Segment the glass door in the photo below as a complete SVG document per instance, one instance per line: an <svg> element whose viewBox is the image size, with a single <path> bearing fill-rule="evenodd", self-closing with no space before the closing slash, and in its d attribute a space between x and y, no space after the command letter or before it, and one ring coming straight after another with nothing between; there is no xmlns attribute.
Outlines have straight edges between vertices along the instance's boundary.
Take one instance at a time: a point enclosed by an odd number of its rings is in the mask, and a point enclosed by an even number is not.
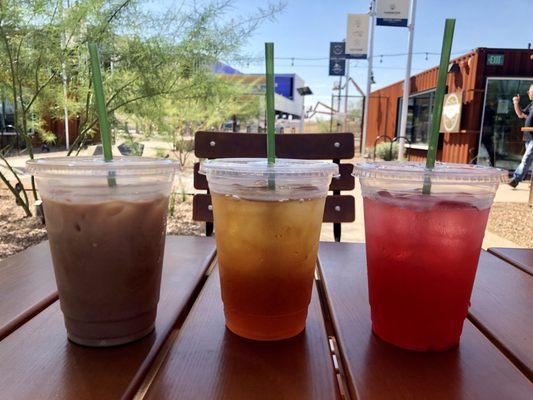
<svg viewBox="0 0 533 400"><path fill-rule="evenodd" d="M523 136L520 129L524 126L524 120L517 117L513 107L512 98L520 93L520 107L524 108L530 102L527 92L533 81L533 77L524 79L508 78L487 78L479 148L478 159L478 164L490 165L509 170L514 170L518 165L524 151Z"/></svg>

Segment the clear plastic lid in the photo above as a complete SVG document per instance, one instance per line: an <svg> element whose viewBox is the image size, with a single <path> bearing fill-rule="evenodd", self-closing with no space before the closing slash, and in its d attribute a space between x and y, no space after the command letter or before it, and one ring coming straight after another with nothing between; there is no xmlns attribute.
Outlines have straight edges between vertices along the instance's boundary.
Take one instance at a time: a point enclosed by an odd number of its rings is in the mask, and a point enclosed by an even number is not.
<svg viewBox="0 0 533 400"><path fill-rule="evenodd" d="M77 157L52 157L30 160L26 162L28 172L39 177L59 177L63 176L92 177L106 177L110 171L114 172L116 176L138 176L166 174L172 173L176 170L176 165L173 161L166 159L130 156L126 157L114 157L112 161L107 162L100 156L89 157L85 156Z"/></svg>
<svg viewBox="0 0 533 400"><path fill-rule="evenodd" d="M308 199L326 196L332 177L338 173L338 167L335 163L323 161L292 159L276 159L275 164L269 165L266 159L248 158L229 158L227 159L216 159L203 161L200 168L200 173L205 174L207 178L210 190L215 193L223 194L241 198L256 200L279 201L295 199Z"/></svg>
<svg viewBox="0 0 533 400"><path fill-rule="evenodd" d="M228 158L226 159L220 159L206 160L201 163L200 173L212 176L270 177L273 174L281 179L285 177L331 177L339 173L337 164L330 162L313 160L291 159L276 159L275 164L269 165L266 159L258 158Z"/></svg>
<svg viewBox="0 0 533 400"><path fill-rule="evenodd" d="M424 163L410 162L383 161L368 163L370 162L358 163L355 165L353 175L360 178L381 179L399 181L422 181L429 176L431 182L447 183L451 184L456 183L493 183L495 184L507 181L507 172L497 168L485 166L467 164L445 163L438 162L432 170L426 169Z"/></svg>

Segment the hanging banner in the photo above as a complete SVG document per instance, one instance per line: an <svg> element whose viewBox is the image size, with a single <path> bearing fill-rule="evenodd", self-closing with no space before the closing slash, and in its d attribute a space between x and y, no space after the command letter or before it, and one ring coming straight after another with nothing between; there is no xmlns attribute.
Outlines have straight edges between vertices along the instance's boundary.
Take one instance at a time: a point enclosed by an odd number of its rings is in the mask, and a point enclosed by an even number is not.
<svg viewBox="0 0 533 400"><path fill-rule="evenodd" d="M410 0L376 0L377 12L377 19L376 24L379 26L384 26L407 27L408 23Z"/></svg>
<svg viewBox="0 0 533 400"><path fill-rule="evenodd" d="M330 52L329 56L330 60L333 59L345 59L345 42L330 42Z"/></svg>
<svg viewBox="0 0 533 400"><path fill-rule="evenodd" d="M345 60L343 59L330 59L329 64L329 76L344 76L345 74Z"/></svg>
<svg viewBox="0 0 533 400"><path fill-rule="evenodd" d="M368 50L369 18L369 14L348 14L347 29L345 52L349 58L362 59L366 59Z"/></svg>

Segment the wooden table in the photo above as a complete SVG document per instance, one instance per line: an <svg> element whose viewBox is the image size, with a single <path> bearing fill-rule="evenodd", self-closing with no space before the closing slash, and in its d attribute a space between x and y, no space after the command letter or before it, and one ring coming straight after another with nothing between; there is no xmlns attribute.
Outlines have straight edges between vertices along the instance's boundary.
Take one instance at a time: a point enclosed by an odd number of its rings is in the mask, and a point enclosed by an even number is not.
<svg viewBox="0 0 533 400"><path fill-rule="evenodd" d="M533 395L533 276L506 260L485 252L481 255L469 317L465 324L460 347L444 353L418 353L401 350L381 341L371 333L367 292L364 244L321 243L317 275L305 332L292 339L279 342L255 342L239 338L225 329L224 324L214 241L209 238L168 236L162 284L155 333L130 345L104 349L86 348L70 343L67 339L59 306L47 242L0 262L0 399L343 399L531 399Z"/></svg>

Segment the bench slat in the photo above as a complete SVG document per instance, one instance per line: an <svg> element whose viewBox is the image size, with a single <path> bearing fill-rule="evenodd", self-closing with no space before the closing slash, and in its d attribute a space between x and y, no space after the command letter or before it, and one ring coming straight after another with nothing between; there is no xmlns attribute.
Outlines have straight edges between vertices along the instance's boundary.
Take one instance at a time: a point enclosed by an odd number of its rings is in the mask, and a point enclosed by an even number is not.
<svg viewBox="0 0 533 400"><path fill-rule="evenodd" d="M355 200L353 196L347 195L331 195L326 198L325 210L324 213L323 222L332 223L336 223L353 222L355 219ZM196 194L193 198L193 221L213 222L213 213L209 208L211 205L211 196L208 194Z"/></svg>
<svg viewBox="0 0 533 400"><path fill-rule="evenodd" d="M341 191L354 189L355 185L355 178L351 175L353 171L353 164L339 164L339 176L333 178L331 184L329 188L330 191L337 190L341 190ZM208 190L208 183L205 175L199 173L199 163L194 163L194 188L200 190Z"/></svg>
<svg viewBox="0 0 533 400"><path fill-rule="evenodd" d="M323 159L350 159L354 157L354 135L350 133L325 133L323 134L279 134L275 135L276 145L276 156L280 158ZM266 158L266 134L222 132L210 132L200 131L195 133L195 155L199 158L228 158L232 157L255 158Z"/></svg>
<svg viewBox="0 0 533 400"><path fill-rule="evenodd" d="M352 398L367 399L531 399L531 383L469 320L465 321L461 342L458 348L438 353L421 353L403 350L382 341L372 334L367 284L365 249L363 244L335 243L321 243L319 250L319 264L330 311L342 357ZM479 294L474 293L473 304L478 301ZM498 318L498 311L492 310L494 318Z"/></svg>
<svg viewBox="0 0 533 400"><path fill-rule="evenodd" d="M169 336L171 330L193 295L198 284L202 282L206 271L214 258L215 244L213 238L167 236L161 290L155 331L143 339L127 345L104 349L83 347L69 342L66 336L66 332L58 300L49 306L0 342L0 386L2 399L75 399L79 400L132 398L140 385L162 346Z"/></svg>
<svg viewBox="0 0 533 400"><path fill-rule="evenodd" d="M149 389L145 399L171 399L178 398L183 400L210 399L254 400L281 399L339 399L332 360L328 347L328 342L317 292L314 289L305 332L289 340L273 342L261 342L244 339L232 333L225 328L218 272L218 268L209 278L203 290L184 324L176 341L172 346L164 362Z"/></svg>

